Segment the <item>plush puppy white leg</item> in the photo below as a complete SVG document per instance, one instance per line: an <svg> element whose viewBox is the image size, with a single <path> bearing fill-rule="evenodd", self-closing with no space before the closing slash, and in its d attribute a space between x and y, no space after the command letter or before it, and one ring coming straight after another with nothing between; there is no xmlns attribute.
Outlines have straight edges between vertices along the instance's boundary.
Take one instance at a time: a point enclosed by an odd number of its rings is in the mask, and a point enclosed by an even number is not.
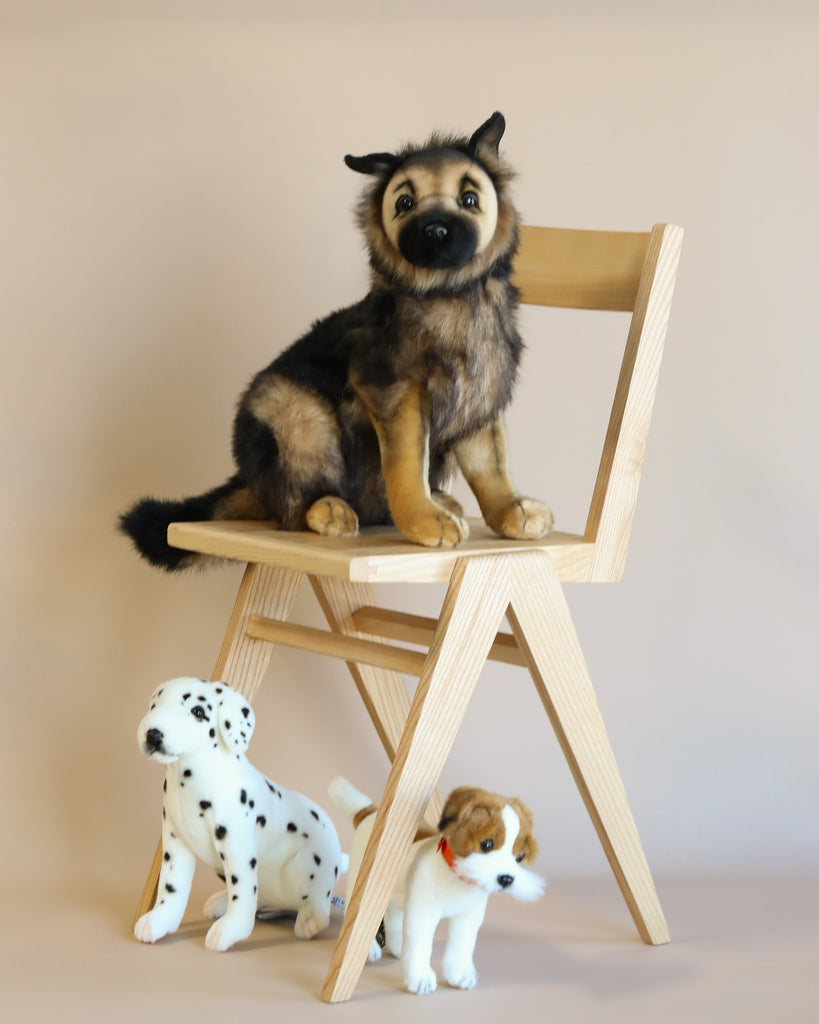
<svg viewBox="0 0 819 1024"><path fill-rule="evenodd" d="M431 958L435 931L442 917L430 905L414 906L409 899L404 915L402 961L404 986L412 994L430 994L437 989L437 977L431 966Z"/></svg>
<svg viewBox="0 0 819 1024"><path fill-rule="evenodd" d="M151 910L139 918L134 927L135 938L143 942L152 943L177 930L182 920L189 896L197 858L182 840L176 835L163 807L162 843L163 855L158 885L156 904Z"/></svg>
<svg viewBox="0 0 819 1024"><path fill-rule="evenodd" d="M478 933L484 918L487 903L485 899L481 905L476 906L472 912L454 916L450 919L447 942L443 960L443 974L448 984L453 987L463 989L473 989L477 983L477 974L473 960L473 955Z"/></svg>
<svg viewBox="0 0 819 1024"><path fill-rule="evenodd" d="M225 951L237 942L249 937L254 927L258 888L257 865L252 837L252 826L243 822L231 825L230 829L217 823L219 809L216 805L206 810L205 819L211 831L213 844L224 867L226 887L224 915L218 918L208 931L205 942L207 949L213 951Z"/></svg>

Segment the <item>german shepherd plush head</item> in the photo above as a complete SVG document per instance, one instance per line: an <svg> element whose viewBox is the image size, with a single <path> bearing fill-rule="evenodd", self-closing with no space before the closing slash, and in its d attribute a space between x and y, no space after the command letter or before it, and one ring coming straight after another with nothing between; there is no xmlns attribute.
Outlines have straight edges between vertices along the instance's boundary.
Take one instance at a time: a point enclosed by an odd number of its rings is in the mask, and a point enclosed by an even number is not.
<svg viewBox="0 0 819 1024"><path fill-rule="evenodd" d="M397 153L375 153L360 157L346 156L345 161L351 169L374 177L373 185L365 191L359 209L359 222L367 240L373 269L391 285L397 284L417 293L458 288L486 274L498 261L510 262L517 243L517 216L507 191L514 172L499 156L499 144L505 129L504 117L497 111L468 138L433 135L423 147L410 146Z"/></svg>

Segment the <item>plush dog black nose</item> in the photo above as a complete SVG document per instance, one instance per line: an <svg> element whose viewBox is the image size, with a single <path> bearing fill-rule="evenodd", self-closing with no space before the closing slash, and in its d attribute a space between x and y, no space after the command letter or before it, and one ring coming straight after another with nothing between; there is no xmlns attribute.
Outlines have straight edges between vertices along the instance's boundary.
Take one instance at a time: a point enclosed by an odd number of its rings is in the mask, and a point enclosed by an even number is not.
<svg viewBox="0 0 819 1024"><path fill-rule="evenodd" d="M424 234L429 240L437 243L441 243L446 239L449 232L447 226L441 222L432 222L424 227Z"/></svg>
<svg viewBox="0 0 819 1024"><path fill-rule="evenodd" d="M514 876L508 874L504 874L497 877L498 884L504 889L511 885L514 881Z"/></svg>
<svg viewBox="0 0 819 1024"><path fill-rule="evenodd" d="M146 733L146 748L151 753L155 752L161 749L164 737L164 735L162 731L156 728L149 728Z"/></svg>

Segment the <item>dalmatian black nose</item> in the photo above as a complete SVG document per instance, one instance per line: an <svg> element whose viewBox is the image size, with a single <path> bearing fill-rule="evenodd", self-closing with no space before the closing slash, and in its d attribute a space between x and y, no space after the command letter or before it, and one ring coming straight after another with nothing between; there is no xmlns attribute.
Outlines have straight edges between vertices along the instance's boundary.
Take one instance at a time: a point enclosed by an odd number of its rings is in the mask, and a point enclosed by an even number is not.
<svg viewBox="0 0 819 1024"><path fill-rule="evenodd" d="M162 731L156 728L149 728L146 733L146 749L149 754L161 751L164 739L164 735Z"/></svg>
<svg viewBox="0 0 819 1024"><path fill-rule="evenodd" d="M514 881L514 876L507 874L502 874L497 877L497 881L503 890L504 889L511 885Z"/></svg>
<svg viewBox="0 0 819 1024"><path fill-rule="evenodd" d="M447 226L441 222L434 222L424 226L424 235L431 241L438 243L443 242L447 237L449 232Z"/></svg>

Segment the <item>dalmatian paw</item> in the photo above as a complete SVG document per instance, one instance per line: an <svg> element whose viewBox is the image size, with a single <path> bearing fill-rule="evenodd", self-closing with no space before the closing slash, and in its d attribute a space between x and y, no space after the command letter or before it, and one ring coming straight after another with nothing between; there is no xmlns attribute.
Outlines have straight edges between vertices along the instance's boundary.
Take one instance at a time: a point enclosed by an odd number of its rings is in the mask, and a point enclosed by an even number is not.
<svg viewBox="0 0 819 1024"><path fill-rule="evenodd" d="M253 919L249 925L244 919L229 915L225 915L217 920L208 931L205 941L206 948L210 951L226 951L237 942L244 940L250 936L253 926Z"/></svg>
<svg viewBox="0 0 819 1024"><path fill-rule="evenodd" d="M134 935L140 941L146 943L155 943L170 932L175 931L178 926L167 913L163 912L163 908L155 908L139 918L134 927Z"/></svg>
<svg viewBox="0 0 819 1024"><path fill-rule="evenodd" d="M328 926L329 922L329 915L321 913L313 907L304 907L297 915L294 927L294 932L297 938L308 940L313 938Z"/></svg>
<svg viewBox="0 0 819 1024"><path fill-rule="evenodd" d="M226 890L221 890L211 895L206 901L203 906L203 915L209 919L215 920L224 916L227 910L228 903Z"/></svg>
<svg viewBox="0 0 819 1024"><path fill-rule="evenodd" d="M454 988L469 990L474 989L477 984L477 973L473 963L459 964L448 964L445 959L443 966L444 975L448 985Z"/></svg>
<svg viewBox="0 0 819 1024"><path fill-rule="evenodd" d="M406 990L413 994L424 995L433 993L437 987L437 979L435 973L430 966L426 969L415 974L406 974L404 978L404 983Z"/></svg>

